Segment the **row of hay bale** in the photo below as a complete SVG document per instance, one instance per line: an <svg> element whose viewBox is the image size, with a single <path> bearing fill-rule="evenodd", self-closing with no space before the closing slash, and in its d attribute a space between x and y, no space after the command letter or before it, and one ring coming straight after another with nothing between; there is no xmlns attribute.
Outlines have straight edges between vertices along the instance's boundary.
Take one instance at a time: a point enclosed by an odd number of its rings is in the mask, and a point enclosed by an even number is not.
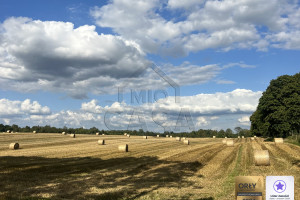
<svg viewBox="0 0 300 200"><path fill-rule="evenodd" d="M7 130L6 133L17 133L19 132L10 131L12 130ZM4 131L3 133L5 133Z"/></svg>
<svg viewBox="0 0 300 200"><path fill-rule="evenodd" d="M232 147L234 146L234 141L235 140L231 139L224 138L222 141L223 144L227 146Z"/></svg>
<svg viewBox="0 0 300 200"><path fill-rule="evenodd" d="M118 149L119 151L128 152L128 144L121 144L123 145L118 145ZM99 140L98 139L98 144L101 145L105 145L105 140L103 139Z"/></svg>
<svg viewBox="0 0 300 200"><path fill-rule="evenodd" d="M187 138L186 140L186 137L181 137L183 138L179 137L176 137L176 141L182 141L184 145L185 144L188 145L190 144L190 142Z"/></svg>
<svg viewBox="0 0 300 200"><path fill-rule="evenodd" d="M270 158L269 151L267 150L254 150L253 157L254 155L254 161L256 166L269 166L270 164ZM276 146L277 145L283 144L283 138L274 138L274 142ZM251 138L251 140L255 140L253 139Z"/></svg>
<svg viewBox="0 0 300 200"><path fill-rule="evenodd" d="M70 134L70 137L75 138L76 138L76 135L74 134ZM65 132L62 132L62 135L69 135Z"/></svg>

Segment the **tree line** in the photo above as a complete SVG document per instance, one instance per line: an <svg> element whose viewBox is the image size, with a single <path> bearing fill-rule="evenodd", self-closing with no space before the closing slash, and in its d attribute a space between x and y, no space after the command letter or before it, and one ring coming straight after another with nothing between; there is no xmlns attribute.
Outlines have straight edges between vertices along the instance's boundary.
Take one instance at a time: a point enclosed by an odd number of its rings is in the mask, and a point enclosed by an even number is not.
<svg viewBox="0 0 300 200"><path fill-rule="evenodd" d="M229 128L225 130L221 129L222 130L200 129L196 131L188 132L183 132L179 133L169 132L160 133L151 131L145 131L141 129L137 130L99 130L98 128L94 127L87 129L82 127L80 128L67 128L69 127L57 128L49 125L43 126L35 126L29 127L31 126L20 127L14 124L12 125L6 125L0 124L0 132L5 132L9 131L18 132L31 132L35 131L38 133L63 133L61 132L80 134L96 134L98 131L100 134L113 135L123 135L125 132L131 135L144 136L142 135L152 136L156 136L158 135L163 136L170 135L175 136L195 138L199 137L203 138L204 137L211 137L215 136L218 138L222 138L226 137L231 138L235 138L238 136L252 137L250 130L241 128L242 127L237 127L233 130Z"/></svg>

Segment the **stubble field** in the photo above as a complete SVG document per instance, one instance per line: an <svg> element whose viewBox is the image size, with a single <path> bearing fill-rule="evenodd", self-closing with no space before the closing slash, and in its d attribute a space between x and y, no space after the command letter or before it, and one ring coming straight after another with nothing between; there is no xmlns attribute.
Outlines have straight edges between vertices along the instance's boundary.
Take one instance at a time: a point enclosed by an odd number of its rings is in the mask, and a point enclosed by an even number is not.
<svg viewBox="0 0 300 200"><path fill-rule="evenodd" d="M300 199L300 147L290 144L275 145L271 142L267 143L258 138L253 142L249 138L241 139L235 139L235 147L227 147L222 144L222 139L204 138L190 138L191 145L185 145L174 138L150 137L144 140L142 136L116 136L76 135L76 138L72 138L67 135L55 134L11 133L0 133L0 199L137 199L180 199L217 200L234 200L235 176L241 176L260 175L264 177L270 175L290 175L295 177L295 199ZM269 150L271 166L254 166L253 151L256 149ZM122 144L129 144L129 152L119 152L117 147ZM19 150L9 150L8 145L13 142L17 142L21 145ZM101 146L97 144L97 139L104 139L106 144Z"/></svg>

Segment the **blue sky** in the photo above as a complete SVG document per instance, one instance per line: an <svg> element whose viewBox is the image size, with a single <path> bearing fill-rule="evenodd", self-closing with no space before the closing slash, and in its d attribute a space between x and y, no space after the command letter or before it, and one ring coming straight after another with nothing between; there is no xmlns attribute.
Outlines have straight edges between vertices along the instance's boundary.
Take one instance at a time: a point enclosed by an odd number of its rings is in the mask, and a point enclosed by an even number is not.
<svg viewBox="0 0 300 200"><path fill-rule="evenodd" d="M287 74L292 75L299 72L300 26L300 10L298 1L290 2L275 0L266 5L262 0L236 2L231 0L215 1L181 1L177 0L153 1L132 0L92 1L31 1L1 0L0 8L0 123L24 125L46 125L90 128L95 126L101 129L109 129L108 124L124 128L132 127L158 131L175 130L187 131L201 129L224 129L239 126L246 128L250 126L249 117L256 107L261 94L266 88L271 80L281 75ZM180 102L174 102L174 89L151 68L154 64L162 70L168 78L176 83L180 89ZM118 103L118 88L124 88L123 101ZM152 102L142 101L143 97L150 98ZM132 97L140 99L140 102L132 101ZM154 93L159 98L154 102Z"/></svg>

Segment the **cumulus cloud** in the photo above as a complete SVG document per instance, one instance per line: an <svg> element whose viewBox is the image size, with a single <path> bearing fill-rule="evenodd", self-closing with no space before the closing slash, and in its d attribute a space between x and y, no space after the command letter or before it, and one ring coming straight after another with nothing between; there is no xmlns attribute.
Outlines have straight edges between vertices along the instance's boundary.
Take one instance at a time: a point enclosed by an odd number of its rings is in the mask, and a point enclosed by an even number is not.
<svg viewBox="0 0 300 200"><path fill-rule="evenodd" d="M214 94L200 94L193 96L188 96L180 97L180 103L176 103L174 100L174 97L167 97L169 98L159 100L150 107L153 109L165 111L178 111L183 108L188 109L194 115L211 115L213 116L217 114L248 113L255 111L258 101L262 94L262 92L254 92L250 90L242 89L237 89L233 91L225 93L221 92L218 92Z"/></svg>
<svg viewBox="0 0 300 200"><path fill-rule="evenodd" d="M122 37L110 35L98 34L95 30L95 26L90 26L86 25L75 28L73 24L68 22L45 21L33 20L26 18L9 18L0 25L0 71L1 69L0 81L10 89L21 90L35 90L42 89L55 91L62 89L72 96L77 97L83 96L88 92L97 92L88 88L93 84L97 84L98 88L111 84L116 80L122 78L139 77L150 63L144 58L144 54L133 41L124 40ZM12 79L12 84L6 84Z"/></svg>
<svg viewBox="0 0 300 200"><path fill-rule="evenodd" d="M237 89L230 92L207 94L200 94L192 96L182 96L179 103L174 101L174 97L169 96L156 102L136 105L127 102L114 102L110 105L100 106L98 101L94 99L87 102L83 102L79 110L64 110L52 113L48 107L42 106L37 102L32 102L28 99L23 101L13 101L5 99L0 99L0 106L2 123L15 123L21 125L50 125L60 127L66 126L71 127L97 127L101 129L139 129L161 131L189 131L201 128L222 128L235 127L237 120L240 125L249 126L249 115L255 110L262 92L254 92L250 90L241 89Z"/></svg>
<svg viewBox="0 0 300 200"><path fill-rule="evenodd" d="M197 117L196 120L196 126L200 127L205 126L207 126L209 123L206 119L205 117Z"/></svg>
<svg viewBox="0 0 300 200"><path fill-rule="evenodd" d="M136 0L132 1L118 0L113 0L108 4L101 7L96 7L92 9L90 13L94 17L96 24L102 27L110 27L117 33L128 39L133 40L139 44L146 52L157 53L163 53L175 56L184 55L192 51L196 51L213 48L227 50L238 48L256 48L257 50L266 51L268 47L292 49L297 49L300 47L298 41L293 44L290 38L296 38L299 27L299 5L294 1L286 1L276 0L266 3L262 0L254 0L235 1L231 0L217 1L210 0L204 1L188 1L170 0L166 2L162 1L150 1ZM288 34L293 37L281 37L277 35L282 32Z"/></svg>
<svg viewBox="0 0 300 200"><path fill-rule="evenodd" d="M86 102L82 103L81 110L88 112L97 113L101 113L102 111L102 107L98 105L97 106L98 101L94 99L89 102Z"/></svg>
<svg viewBox="0 0 300 200"><path fill-rule="evenodd" d="M0 99L0 116L9 116L28 115L47 115L51 114L50 108L46 106L42 106L36 101L31 102L30 98L23 101L14 101L6 99Z"/></svg>
<svg viewBox="0 0 300 200"><path fill-rule="evenodd" d="M248 116L243 116L237 120L241 123L239 124L246 125L250 125L250 117Z"/></svg>
<svg viewBox="0 0 300 200"><path fill-rule="evenodd" d="M156 89L164 89L171 86L157 70L159 68L153 68L149 61L145 59L145 55L138 44L131 40L126 40L122 37L110 35L97 34L94 26L82 26L77 28L71 23L65 22L45 21L33 20L26 18L9 18L0 25L0 68L1 72L0 77L0 84L2 89L12 90L26 92L38 91L39 90L64 93L74 98L86 98L88 93L99 94L113 94L118 92L118 88L127 88L139 90ZM169 64L165 64L161 66L164 75L179 85L192 85L205 83L217 77L223 68L216 64L201 66L185 62L180 65L176 66Z"/></svg>

